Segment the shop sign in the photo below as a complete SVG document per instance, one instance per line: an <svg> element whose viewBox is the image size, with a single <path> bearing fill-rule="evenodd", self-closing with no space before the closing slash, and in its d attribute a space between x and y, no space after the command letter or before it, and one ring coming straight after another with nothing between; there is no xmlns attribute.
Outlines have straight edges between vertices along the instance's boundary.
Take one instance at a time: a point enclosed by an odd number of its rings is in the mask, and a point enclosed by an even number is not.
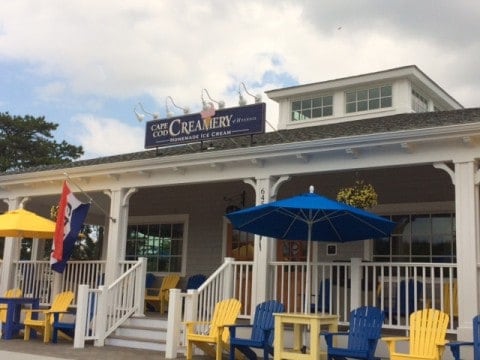
<svg viewBox="0 0 480 360"><path fill-rule="evenodd" d="M264 133L265 131L265 126L266 106L264 102L256 104L239 107L223 109L215 109L212 105L205 110L199 113L184 115L185 116L153 120L146 123L145 148L150 148L167 146L188 143L214 140L221 138Z"/></svg>

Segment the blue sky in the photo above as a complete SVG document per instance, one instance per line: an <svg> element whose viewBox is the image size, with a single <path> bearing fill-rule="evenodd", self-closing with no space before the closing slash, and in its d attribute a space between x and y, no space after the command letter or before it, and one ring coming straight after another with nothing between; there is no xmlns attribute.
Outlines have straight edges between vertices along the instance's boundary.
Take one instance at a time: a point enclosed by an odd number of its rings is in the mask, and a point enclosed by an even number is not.
<svg viewBox="0 0 480 360"><path fill-rule="evenodd" d="M145 124L137 121L133 112L134 106L140 101L146 110L165 116L165 99L170 95L178 105L190 107L192 113L200 110L202 89L206 88L214 99L225 101L227 106L237 106L239 83L244 82L253 94L281 87L315 82L402 66L415 64L467 108L480 106L479 35L480 2L471 0L389 0L366 0L353 2L345 0L244 0L240 1L132 0L1 0L0 5L0 111L16 115L45 116L46 120L60 125L54 137L84 147L86 158L131 152L143 150ZM276 124L277 106L262 95L267 104L267 121Z"/></svg>

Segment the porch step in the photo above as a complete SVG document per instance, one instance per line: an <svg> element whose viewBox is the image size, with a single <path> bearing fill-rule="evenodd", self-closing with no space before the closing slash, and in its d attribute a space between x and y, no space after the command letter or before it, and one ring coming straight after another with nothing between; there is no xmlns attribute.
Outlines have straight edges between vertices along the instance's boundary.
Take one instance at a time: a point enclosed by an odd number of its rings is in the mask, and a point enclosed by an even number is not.
<svg viewBox="0 0 480 360"><path fill-rule="evenodd" d="M128 320L112 334L106 339L105 343L114 346L152 350L157 351L165 351L166 342L167 320L163 319L143 317L133 317Z"/></svg>

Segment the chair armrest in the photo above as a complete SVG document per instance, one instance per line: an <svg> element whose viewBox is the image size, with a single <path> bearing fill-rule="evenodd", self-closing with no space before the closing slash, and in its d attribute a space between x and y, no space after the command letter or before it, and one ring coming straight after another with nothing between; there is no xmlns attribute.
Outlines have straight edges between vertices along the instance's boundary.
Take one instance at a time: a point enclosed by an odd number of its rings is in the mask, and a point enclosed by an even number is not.
<svg viewBox="0 0 480 360"><path fill-rule="evenodd" d="M236 337L236 329L239 328L253 328L253 326L249 324L236 324L234 325L228 325L229 330L231 339Z"/></svg>
<svg viewBox="0 0 480 360"><path fill-rule="evenodd" d="M407 341L411 338L407 337L404 337L396 336L394 337L381 337L381 341L382 340L386 342L394 342L403 341Z"/></svg>
<svg viewBox="0 0 480 360"><path fill-rule="evenodd" d="M66 313L73 314L76 312L67 310L64 311L50 310L46 312L46 315L53 315L54 321L54 322L58 322L59 320L59 316Z"/></svg>
<svg viewBox="0 0 480 360"><path fill-rule="evenodd" d="M402 341L408 341L411 339L408 337L382 337L381 340L386 342L390 353L394 353L395 351L396 343Z"/></svg>
<svg viewBox="0 0 480 360"><path fill-rule="evenodd" d="M250 328L254 326L247 324L233 324L231 325L224 325L227 326L230 328L245 328L250 327Z"/></svg>
<svg viewBox="0 0 480 360"><path fill-rule="evenodd" d="M473 346L474 344L473 342L457 341L453 341L446 343L446 346L449 346L454 359L460 359L460 347L463 346Z"/></svg>
<svg viewBox="0 0 480 360"><path fill-rule="evenodd" d="M195 326L202 325L208 325L211 323L207 321L186 321L188 322L184 322L187 331L187 335L190 333L195 334Z"/></svg>
<svg viewBox="0 0 480 360"><path fill-rule="evenodd" d="M43 314L45 315L48 310L46 309L23 309L21 310L25 311L25 320L32 320L32 314L34 313L39 314Z"/></svg>
<svg viewBox="0 0 480 360"><path fill-rule="evenodd" d="M145 290L145 294L147 295L154 296L159 294L160 290L160 288L146 288Z"/></svg>
<svg viewBox="0 0 480 360"><path fill-rule="evenodd" d="M337 332L333 333L333 332L322 331L321 333L325 338L326 344L327 342L327 347L330 348L333 346L333 336L348 336L349 333L347 332Z"/></svg>

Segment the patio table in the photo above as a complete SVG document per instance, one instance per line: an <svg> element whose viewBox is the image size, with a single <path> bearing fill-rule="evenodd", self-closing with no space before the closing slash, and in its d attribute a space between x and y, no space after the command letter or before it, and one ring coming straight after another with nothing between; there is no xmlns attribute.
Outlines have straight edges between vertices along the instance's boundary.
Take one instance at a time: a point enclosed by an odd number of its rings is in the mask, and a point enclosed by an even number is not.
<svg viewBox="0 0 480 360"><path fill-rule="evenodd" d="M274 348L274 359L277 360L283 359L300 360L312 359L317 360L321 358L325 358L326 353L321 351L319 342L320 334L320 330L322 326L327 326L329 332L338 332L338 316L334 315L319 313L315 314L295 313L275 313ZM293 324L293 348L285 348L285 324ZM302 353L302 336L303 330L309 326L310 336L309 351Z"/></svg>
<svg viewBox="0 0 480 360"><path fill-rule="evenodd" d="M39 309L39 298L28 297L14 298L10 298L0 297L0 303L6 304L7 308L6 321L2 328L2 337L5 339L13 339L24 326L21 322L20 318L22 306L26 305L30 305L34 309Z"/></svg>

